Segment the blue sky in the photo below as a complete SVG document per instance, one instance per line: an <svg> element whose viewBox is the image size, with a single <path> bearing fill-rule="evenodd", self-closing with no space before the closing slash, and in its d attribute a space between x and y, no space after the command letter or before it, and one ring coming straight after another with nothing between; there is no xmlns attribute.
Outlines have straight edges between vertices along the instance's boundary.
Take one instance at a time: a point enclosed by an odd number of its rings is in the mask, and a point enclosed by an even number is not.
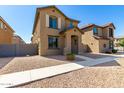
<svg viewBox="0 0 124 93"><path fill-rule="evenodd" d="M116 28L115 32L115 36L123 36L124 34L124 6L95 6L88 5L90 6L82 5L76 5L78 6L73 5L69 5L67 6L57 6L64 14L71 18L76 19L81 21L79 25L79 27L87 24L92 23L99 25L103 25L109 22L113 22ZM31 36L32 36L32 32L34 20L36 9L38 7L43 7L42 5L40 6L29 6L31 5L23 6L24 5L18 6L2 6L1 4L0 9L0 16L2 16L16 32L16 34L17 34L23 38L25 42L30 42Z"/></svg>

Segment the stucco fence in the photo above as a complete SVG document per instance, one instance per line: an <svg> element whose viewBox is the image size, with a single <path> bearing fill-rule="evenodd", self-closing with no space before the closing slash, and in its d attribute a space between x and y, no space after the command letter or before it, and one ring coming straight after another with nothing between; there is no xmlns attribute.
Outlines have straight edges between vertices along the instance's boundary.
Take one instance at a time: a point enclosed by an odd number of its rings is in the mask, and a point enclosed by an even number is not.
<svg viewBox="0 0 124 93"><path fill-rule="evenodd" d="M36 44L0 44L0 57L8 57L21 56L25 56L29 55L30 56L39 54L38 53L38 45Z"/></svg>

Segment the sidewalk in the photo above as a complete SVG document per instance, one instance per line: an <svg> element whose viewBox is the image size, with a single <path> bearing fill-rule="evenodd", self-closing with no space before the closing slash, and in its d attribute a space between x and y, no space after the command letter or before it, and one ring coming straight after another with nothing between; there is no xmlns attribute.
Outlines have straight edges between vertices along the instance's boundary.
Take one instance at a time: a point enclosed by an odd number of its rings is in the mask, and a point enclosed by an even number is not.
<svg viewBox="0 0 124 93"><path fill-rule="evenodd" d="M116 57L108 57L106 58L102 58L94 60L89 59L85 58L87 59L86 61L82 61L74 63L70 63L56 66L48 67L37 69L27 71L19 72L14 73L10 74L1 75L0 78L0 87L10 87L22 84L33 81L37 80L42 79L53 76L65 73L76 70L89 66L97 65L98 64L108 62L115 60L116 60ZM81 56L79 57L85 59L84 58L83 56L81 57Z"/></svg>

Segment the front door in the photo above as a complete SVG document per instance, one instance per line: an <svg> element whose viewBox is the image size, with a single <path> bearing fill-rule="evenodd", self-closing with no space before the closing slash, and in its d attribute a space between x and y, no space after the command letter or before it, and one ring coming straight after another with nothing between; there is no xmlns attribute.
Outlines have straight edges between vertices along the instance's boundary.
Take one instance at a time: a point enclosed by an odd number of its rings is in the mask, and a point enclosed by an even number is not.
<svg viewBox="0 0 124 93"><path fill-rule="evenodd" d="M76 36L71 36L71 52L75 54L78 54L78 37Z"/></svg>

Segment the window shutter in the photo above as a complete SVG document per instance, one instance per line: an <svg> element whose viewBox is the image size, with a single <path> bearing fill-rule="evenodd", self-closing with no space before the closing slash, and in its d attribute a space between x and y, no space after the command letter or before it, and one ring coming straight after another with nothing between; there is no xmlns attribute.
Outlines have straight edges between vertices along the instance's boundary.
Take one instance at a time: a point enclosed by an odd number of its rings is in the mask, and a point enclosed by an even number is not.
<svg viewBox="0 0 124 93"><path fill-rule="evenodd" d="M1 21L0 23L0 29L1 27Z"/></svg>
<svg viewBox="0 0 124 93"><path fill-rule="evenodd" d="M0 22L0 28L3 29L3 24L4 23Z"/></svg>
<svg viewBox="0 0 124 93"><path fill-rule="evenodd" d="M58 21L58 28L61 29L61 18L59 16Z"/></svg>
<svg viewBox="0 0 124 93"><path fill-rule="evenodd" d="M49 16L50 15L46 14L46 27L49 27Z"/></svg>
<svg viewBox="0 0 124 93"><path fill-rule="evenodd" d="M3 30L3 23L1 23L1 27Z"/></svg>

